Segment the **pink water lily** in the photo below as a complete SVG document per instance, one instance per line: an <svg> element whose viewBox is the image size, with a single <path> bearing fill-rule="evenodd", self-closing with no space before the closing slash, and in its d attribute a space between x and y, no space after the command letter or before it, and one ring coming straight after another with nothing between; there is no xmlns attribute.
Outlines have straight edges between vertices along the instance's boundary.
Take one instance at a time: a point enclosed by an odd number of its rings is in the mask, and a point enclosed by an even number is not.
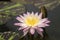
<svg viewBox="0 0 60 40"><path fill-rule="evenodd" d="M47 19L49 18L43 18L42 20L42 14L41 12L38 16L38 13L34 13L34 12L31 13L27 12L27 14L23 14L23 16L21 15L19 15L20 17L15 18L20 22L18 23L13 24L21 27L17 30L23 30L23 34L24 32L23 36L24 36L29 32L33 35L35 33L35 29L38 33L39 34L43 37L43 29L41 29L47 27L45 26L50 26L47 24L51 22Z"/></svg>

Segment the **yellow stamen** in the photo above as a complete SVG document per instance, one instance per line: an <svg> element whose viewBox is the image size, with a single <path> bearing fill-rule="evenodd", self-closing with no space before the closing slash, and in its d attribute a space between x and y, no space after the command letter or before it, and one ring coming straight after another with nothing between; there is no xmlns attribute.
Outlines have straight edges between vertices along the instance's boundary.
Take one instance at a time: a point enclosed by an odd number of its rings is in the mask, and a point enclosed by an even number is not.
<svg viewBox="0 0 60 40"><path fill-rule="evenodd" d="M27 18L26 16L25 22L27 25L33 27L34 26L39 22L39 18L35 16L28 16Z"/></svg>

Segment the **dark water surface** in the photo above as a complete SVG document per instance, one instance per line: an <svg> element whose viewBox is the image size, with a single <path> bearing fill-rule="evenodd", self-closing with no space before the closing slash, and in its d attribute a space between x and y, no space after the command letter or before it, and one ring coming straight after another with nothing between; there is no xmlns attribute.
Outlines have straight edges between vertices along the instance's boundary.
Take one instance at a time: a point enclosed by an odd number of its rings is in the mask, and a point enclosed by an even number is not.
<svg viewBox="0 0 60 40"><path fill-rule="evenodd" d="M46 27L47 32L51 38L53 40L60 40L60 4L59 6L55 8L55 9L50 12L48 12L48 17L51 21L51 26L47 28Z"/></svg>

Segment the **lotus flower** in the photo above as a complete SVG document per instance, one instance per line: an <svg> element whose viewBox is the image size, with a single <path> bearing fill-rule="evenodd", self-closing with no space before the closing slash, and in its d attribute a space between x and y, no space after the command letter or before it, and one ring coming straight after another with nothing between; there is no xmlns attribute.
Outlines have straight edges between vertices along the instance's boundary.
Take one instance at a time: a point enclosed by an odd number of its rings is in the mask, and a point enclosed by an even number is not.
<svg viewBox="0 0 60 40"><path fill-rule="evenodd" d="M34 12L31 13L27 12L27 14L23 14L23 17L22 15L18 15L20 16L16 18L19 22L20 23L16 23L13 25L19 26L21 27L17 30L23 30L23 34L24 32L23 36L24 36L29 32L33 35L35 33L35 29L38 33L39 34L43 37L43 31L45 30L41 29L47 27L45 26L50 26L47 24L51 22L47 19L49 18L43 18L42 20L42 14L41 12L38 16L38 13L34 13Z"/></svg>

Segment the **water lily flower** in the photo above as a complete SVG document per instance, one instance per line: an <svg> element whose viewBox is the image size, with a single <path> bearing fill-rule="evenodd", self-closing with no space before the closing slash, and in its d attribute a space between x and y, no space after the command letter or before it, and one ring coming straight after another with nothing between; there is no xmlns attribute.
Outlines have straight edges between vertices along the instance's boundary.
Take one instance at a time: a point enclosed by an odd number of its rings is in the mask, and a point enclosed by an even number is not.
<svg viewBox="0 0 60 40"><path fill-rule="evenodd" d="M19 15L19 17L15 18L20 22L18 23L13 24L21 27L17 30L23 30L23 34L24 32L23 36L24 36L29 32L33 35L35 33L35 29L38 33L39 34L43 37L43 31L45 30L41 29L47 27L45 26L50 26L47 24L51 22L47 19L49 18L43 18L42 20L42 13L39 14L37 13L32 12L32 13L27 12L27 14Z"/></svg>

